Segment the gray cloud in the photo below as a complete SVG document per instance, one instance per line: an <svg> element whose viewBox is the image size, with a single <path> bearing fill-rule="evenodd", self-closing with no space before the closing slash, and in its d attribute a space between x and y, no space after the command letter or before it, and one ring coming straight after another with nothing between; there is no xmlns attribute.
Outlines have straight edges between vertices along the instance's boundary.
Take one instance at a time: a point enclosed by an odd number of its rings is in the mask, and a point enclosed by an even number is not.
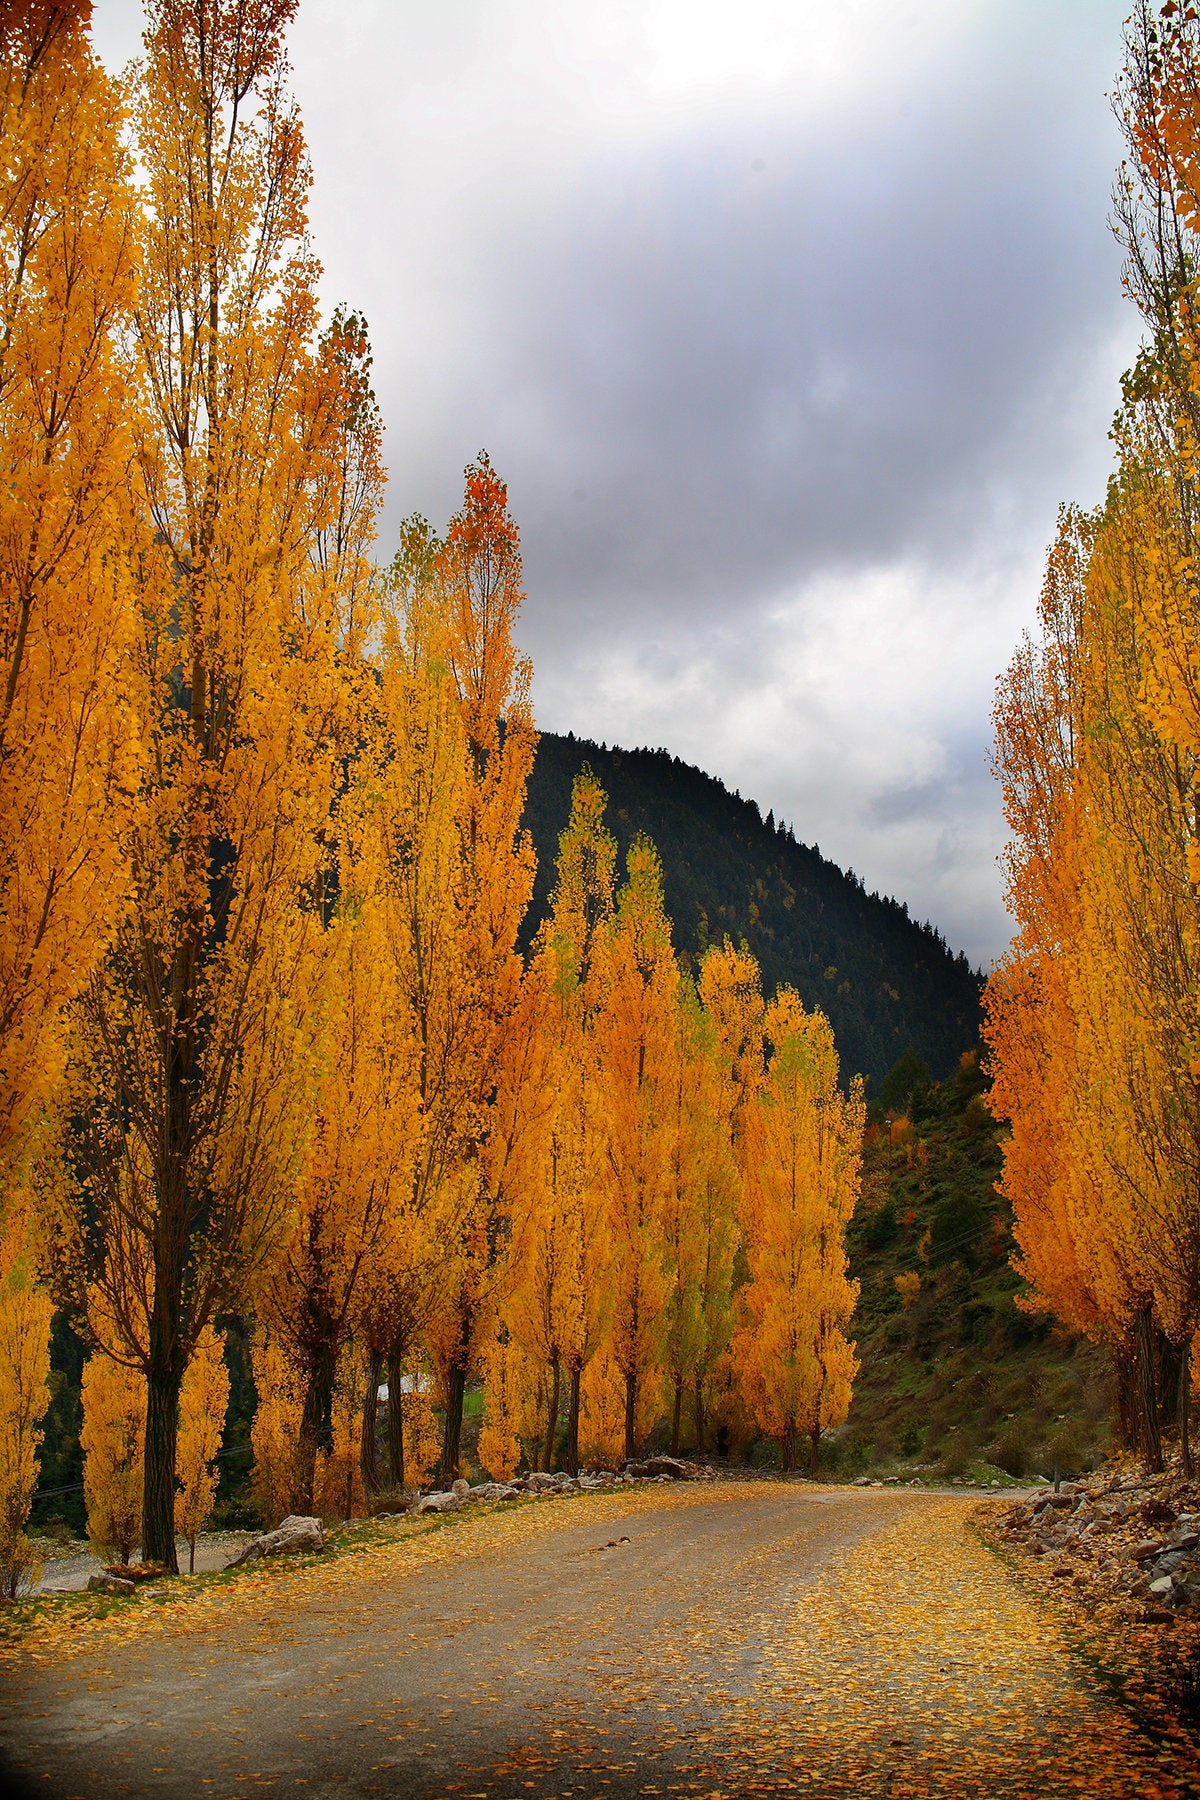
<svg viewBox="0 0 1200 1800"><path fill-rule="evenodd" d="M922 0L903 13L879 0L823 4L745 0L736 17L701 0L643 0L634 8L565 8L551 0L445 0L441 6L307 0L293 36L294 74L317 169L312 222L330 299L362 304L371 322L392 477L387 529L413 508L443 519L458 501L461 465L483 445L506 477L523 536L529 592L524 626L542 722L614 741L662 743L738 786L984 959L1006 938L995 863L1002 832L987 760L992 683L1033 610L1058 499L1101 497L1117 376L1137 341L1105 215L1119 141L1104 98L1119 63L1122 5L1102 0ZM97 33L107 57L135 49L135 13L125 0L97 0Z"/></svg>

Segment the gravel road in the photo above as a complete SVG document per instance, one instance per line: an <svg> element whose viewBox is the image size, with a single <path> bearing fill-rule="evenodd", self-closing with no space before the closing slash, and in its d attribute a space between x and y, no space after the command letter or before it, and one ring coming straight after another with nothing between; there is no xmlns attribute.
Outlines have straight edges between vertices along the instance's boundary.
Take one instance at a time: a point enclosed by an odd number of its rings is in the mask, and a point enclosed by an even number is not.
<svg viewBox="0 0 1200 1800"><path fill-rule="evenodd" d="M836 1490L757 1482L586 1495L475 1518L323 1565L265 1575L213 1591L213 1603L124 1618L61 1650L35 1641L7 1661L2 1744L12 1792L94 1800L120 1795L294 1795L319 1800L370 1795L532 1800L599 1795L958 1795L1093 1794L1104 1799L1189 1793L1147 1749L965 1525L974 1501L899 1491Z"/></svg>

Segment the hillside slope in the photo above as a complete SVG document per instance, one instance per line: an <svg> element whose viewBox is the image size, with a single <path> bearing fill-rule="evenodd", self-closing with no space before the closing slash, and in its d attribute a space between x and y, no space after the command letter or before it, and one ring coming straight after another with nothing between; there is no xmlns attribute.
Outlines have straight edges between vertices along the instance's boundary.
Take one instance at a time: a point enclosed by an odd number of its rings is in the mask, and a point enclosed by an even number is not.
<svg viewBox="0 0 1200 1800"><path fill-rule="evenodd" d="M875 1088L907 1047L915 1047L935 1077L948 1073L978 1037L981 979L933 928L910 918L905 904L867 892L856 876L841 869L715 779L662 750L624 750L545 732L530 781L526 819L539 858L529 937L547 911L559 835L567 821L573 777L588 763L610 796L607 821L623 853L637 831L651 836L662 858L667 909L673 922L676 950L695 960L711 942L745 939L760 963L765 992L790 982L808 1007L820 1006L833 1025L844 1075L866 1074Z"/></svg>
<svg viewBox="0 0 1200 1800"><path fill-rule="evenodd" d="M983 1102L985 1080L976 1057L968 1052L948 1080L932 1085L918 1079L894 1116L873 1118L866 1133L862 1197L846 1236L851 1271L862 1287L851 1330L861 1364L847 1423L822 1450L829 1466L844 1474L923 1468L946 1478L1051 1475L1094 1466L1109 1447L1113 1392L1112 1364L1100 1349L1056 1326L1048 1315L1021 1311L1014 1302L1023 1285L1009 1260L1014 1247L1009 1209L997 1191L1003 1134Z"/></svg>

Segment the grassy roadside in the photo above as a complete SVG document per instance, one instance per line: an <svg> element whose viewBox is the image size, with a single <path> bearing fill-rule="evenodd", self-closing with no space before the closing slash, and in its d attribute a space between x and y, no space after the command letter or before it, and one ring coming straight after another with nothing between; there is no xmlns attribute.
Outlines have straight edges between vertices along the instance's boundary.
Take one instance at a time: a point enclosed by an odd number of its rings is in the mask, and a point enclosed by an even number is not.
<svg viewBox="0 0 1200 1800"><path fill-rule="evenodd" d="M979 1057L971 1052L947 1081L931 1083L917 1069L873 1115L866 1134L862 1198L846 1235L850 1272L861 1284L852 1330L861 1366L846 1423L822 1445L822 1470L839 1480L866 1473L970 1486L1075 1473L1099 1464L1108 1450L1113 1385L1107 1361L1095 1347L1058 1329L1046 1315L1024 1312L1015 1304L1023 1284L1009 1261L1015 1248L1009 1211L997 1193L1003 1132L986 1108Z"/></svg>
<svg viewBox="0 0 1200 1800"><path fill-rule="evenodd" d="M253 1560L240 1566L190 1575L166 1575L138 1585L132 1594L108 1594L81 1589L57 1594L33 1594L0 1606L0 1651L19 1646L49 1624L69 1631L110 1620L133 1620L146 1613L172 1611L183 1613L231 1589L257 1593L304 1570L325 1569L380 1549L411 1543L454 1532L480 1518L504 1516L544 1505L543 1497L530 1495L503 1501L478 1503L465 1511L378 1520L358 1520L332 1527L323 1552Z"/></svg>

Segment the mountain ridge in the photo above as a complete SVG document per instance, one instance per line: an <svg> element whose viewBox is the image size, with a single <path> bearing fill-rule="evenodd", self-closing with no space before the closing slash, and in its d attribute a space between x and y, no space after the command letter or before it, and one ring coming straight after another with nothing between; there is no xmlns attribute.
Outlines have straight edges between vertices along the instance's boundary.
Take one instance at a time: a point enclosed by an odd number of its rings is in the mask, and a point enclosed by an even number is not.
<svg viewBox="0 0 1200 1800"><path fill-rule="evenodd" d="M868 1078L868 1097L907 1048L915 1049L935 1077L950 1073L962 1052L978 1042L983 976L930 925L911 918L905 902L867 892L861 878L831 861L721 781L663 749L627 749L568 734L542 732L530 780L525 817L537 853L538 870L525 933L527 943L548 911L559 834L566 825L574 776L588 764L610 797L606 820L623 856L638 831L652 838L663 862L665 896L677 952L693 967L710 943L744 940L759 960L766 993L785 981L796 988L807 1007L821 1006L835 1031L844 1078L858 1072Z"/></svg>

